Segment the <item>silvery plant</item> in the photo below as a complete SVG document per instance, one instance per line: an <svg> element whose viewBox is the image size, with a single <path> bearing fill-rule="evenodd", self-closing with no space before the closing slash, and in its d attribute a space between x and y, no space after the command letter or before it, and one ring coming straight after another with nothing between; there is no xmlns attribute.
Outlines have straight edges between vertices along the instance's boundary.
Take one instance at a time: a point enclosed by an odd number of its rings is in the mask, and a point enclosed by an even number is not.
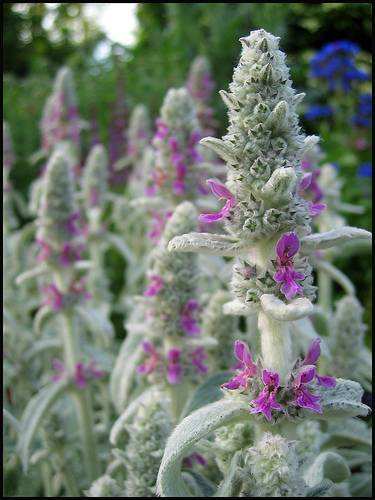
<svg viewBox="0 0 375 500"><path fill-rule="evenodd" d="M261 29L240 40L243 47L241 57L228 91L219 92L230 112L228 132L222 139L206 138L200 142L215 151L227 163L228 171L226 184L213 179L207 181L214 195L225 202L219 211L200 214L200 221L207 223L223 221L225 234L190 232L172 238L168 247L171 252L196 252L234 257L231 284L232 300L223 305L225 314L253 317L260 349L255 349L254 335L234 341L235 369L224 382L212 384L212 393L206 380L205 391L197 389L193 412L186 411L183 419L168 438L158 474L157 493L162 496L349 496L359 491L358 482L365 488L369 478L368 452L360 449L361 429L367 425L356 418L367 416L369 409L361 400L363 393L361 385L334 372L335 360L323 367L319 359L322 352L328 353L331 339L347 332L337 331L341 309L340 304L327 341L315 334L308 319L313 312L317 290L313 283L311 257L314 253L360 239L369 240L372 234L364 230L345 226L322 232L312 232L312 221L316 208L299 194L304 181L301 163L305 154L318 143L318 137L304 135L298 124L297 106L304 96L293 90L284 54L278 49L279 39ZM193 474L187 472L184 457L202 453L208 466L194 469ZM340 450L340 439L334 448L335 435L347 432L352 454ZM353 459L360 450L366 455L365 465L358 474ZM310 330L303 338L302 330Z"/></svg>
<svg viewBox="0 0 375 500"><path fill-rule="evenodd" d="M147 216L147 227L142 227L143 235L147 234L148 248L131 248L137 259L138 265L128 270L127 281L127 292L132 291L139 292L147 262L145 258L152 246L156 244L161 237L163 230L175 207L183 200L189 200L201 207L213 207L210 203L204 202L208 192L204 182L216 169L216 165L204 157L202 153L203 149L198 143L202 135L194 102L185 88L170 89L167 93L160 111L160 116L156 121L156 131L152 141L152 148L147 148L144 158L148 171L148 177L144 193L126 203L130 218L138 224L137 234L139 234L139 216ZM135 242L139 246L139 237Z"/></svg>
<svg viewBox="0 0 375 500"><path fill-rule="evenodd" d="M88 313L86 308L92 298L85 285L87 262L81 258L84 251L84 235L79 216L73 173L65 156L60 149L56 149L49 159L43 179L42 195L36 222L37 228L36 234L38 251L34 267L18 276L17 281L21 288L34 277L40 288L41 303L33 321L33 328L39 349L49 355L44 359L51 367L44 371L37 382L37 391L28 402L18 423L18 434L17 451L22 461L24 472L33 464L48 464L45 480L45 490L50 491L62 491L73 496L100 475L100 461L97 442L102 429L107 427L106 402L103 397L104 378L108 369L90 348L92 341L86 341L99 330L92 331L92 322L87 324ZM83 471L80 464L83 458ZM92 392L93 387L100 389Z"/></svg>
<svg viewBox="0 0 375 500"><path fill-rule="evenodd" d="M168 240L181 232L196 229L198 212L190 202L182 202L175 210L167 223L158 246L151 252L146 288L142 297L138 297L135 308L140 308L139 317L130 318L127 324L128 335L122 347L111 377L110 389L113 402L120 414L111 431L110 439L114 447L113 458L107 469L107 474L94 483L88 492L88 496L108 496L115 489L121 493L116 496L155 496L157 475L166 440L174 425L180 420L195 386L205 377L209 370L207 362L208 356L206 349L216 345L215 340L204 333L200 324L201 305L198 300L197 280L198 276L197 257L193 254L172 255L167 249ZM200 454L194 454L186 460L204 460Z"/></svg>
<svg viewBox="0 0 375 500"><path fill-rule="evenodd" d="M191 65L186 85L187 88L196 105L197 111L197 116L201 126L204 135L213 135L217 125L214 116L214 111L210 105L210 101L214 90L215 84L212 78L210 64L207 58L203 56L199 56L194 59Z"/></svg>
<svg viewBox="0 0 375 500"><path fill-rule="evenodd" d="M326 232L346 225L345 214L363 214L363 207L350 204L343 202L341 198L342 181L338 175L337 167L333 164L325 163L319 165L324 156L319 146L317 145L308 152L302 160L303 177L299 187L301 196L309 201L313 219L313 226L319 232ZM354 286L349 279L333 263L335 257L344 253L348 255L358 252L370 251L371 242L367 240L354 240L344 248L331 248L315 252L311 259L313 265L317 271L319 289L318 300L319 306L329 314L332 309L333 282L337 283L345 293L351 295L355 294Z"/></svg>
<svg viewBox="0 0 375 500"><path fill-rule="evenodd" d="M38 163L42 161L42 165L39 178L36 179L31 186L30 193L30 201L29 206L31 213L36 214L38 210L38 204L40 200L41 192L41 179L44 174L46 166L46 162L56 147L64 144L72 163L72 168L75 175L78 175L81 167L80 162L80 155L81 131L88 126L79 116L76 91L72 71L67 67L61 67L54 80L52 91L46 102L40 123L41 143L41 148L31 158L32 163Z"/></svg>

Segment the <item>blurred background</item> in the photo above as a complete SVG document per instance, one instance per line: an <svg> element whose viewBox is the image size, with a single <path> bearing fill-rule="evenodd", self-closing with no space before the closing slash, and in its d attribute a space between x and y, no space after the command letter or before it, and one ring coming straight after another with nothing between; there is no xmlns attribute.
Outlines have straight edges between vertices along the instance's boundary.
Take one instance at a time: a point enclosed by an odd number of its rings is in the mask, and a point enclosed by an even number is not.
<svg viewBox="0 0 375 500"><path fill-rule="evenodd" d="M13 186L26 195L31 181L38 175L38 169L29 159L40 146L39 123L45 101L50 92L55 72L64 64L73 69L78 95L79 114L90 124L83 136L83 146L86 154L95 137L105 144L109 143L116 118L120 117L125 131L130 111L139 103L147 105L153 118L157 117L163 97L168 89L185 83L191 61L199 54L207 56L211 63L216 89L212 103L219 126L218 136L225 132L227 125L226 112L218 93L219 89L227 89L240 54L239 38L253 29L263 28L281 37L281 49L286 52L294 85L298 92L306 92L307 96L301 109L301 121L306 133L320 134L326 160L336 165L343 183L343 198L347 202L366 206L364 215L348 215L348 224L371 229L371 188L372 170L371 147L371 40L371 3L191 3L187 4L163 3L129 4L93 3L3 3L4 25L4 119L8 121L13 137L16 159L11 175ZM329 79L317 78L311 61L314 57L323 58L326 44L344 40L356 45L355 54L345 81L347 88L334 86ZM371 256L367 253L344 258L336 265L350 276L357 288L359 298L364 305L366 322L371 327ZM345 65L352 56L348 53Z"/></svg>

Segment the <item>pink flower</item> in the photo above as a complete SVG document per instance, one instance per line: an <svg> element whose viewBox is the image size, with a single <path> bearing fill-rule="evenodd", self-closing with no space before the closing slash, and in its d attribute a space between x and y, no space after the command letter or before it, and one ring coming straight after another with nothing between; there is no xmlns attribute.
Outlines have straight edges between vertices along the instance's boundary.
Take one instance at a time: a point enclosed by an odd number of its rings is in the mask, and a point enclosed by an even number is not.
<svg viewBox="0 0 375 500"><path fill-rule="evenodd" d="M309 207L309 213L311 217L314 217L320 215L326 208L326 204L322 203L316 203L310 202Z"/></svg>
<svg viewBox="0 0 375 500"><path fill-rule="evenodd" d="M180 319L181 326L185 333L190 336L198 335L201 331L196 319L195 315L199 310L199 306L198 302L194 299L189 299L183 307L181 314Z"/></svg>
<svg viewBox="0 0 375 500"><path fill-rule="evenodd" d="M282 284L280 290L288 300L291 300L296 294L301 293L303 289L296 281L304 280L305 276L294 269L292 259L298 251L300 246L298 236L293 232L285 233L278 241L276 245L277 262L276 263L277 269L273 277L276 282Z"/></svg>
<svg viewBox="0 0 375 500"><path fill-rule="evenodd" d="M161 140L167 137L169 130L168 126L159 118L156 121L156 125L157 129L156 133L154 137L155 139L159 139Z"/></svg>
<svg viewBox="0 0 375 500"><path fill-rule="evenodd" d="M170 384L175 385L180 383L182 379L182 367L180 363L181 351L179 348L173 348L168 351L167 357L168 362L167 367L167 379Z"/></svg>
<svg viewBox="0 0 375 500"><path fill-rule="evenodd" d="M208 179L207 181L214 195L219 199L225 199L226 201L225 205L219 212L210 214L201 214L198 219L202 222L208 222L206 223L214 222L220 220L229 216L232 209L235 206L236 202L235 198L231 192L222 184L214 179Z"/></svg>
<svg viewBox="0 0 375 500"><path fill-rule="evenodd" d="M66 242L65 242L63 246L63 248L60 254L59 259L60 264L64 267L66 267L70 265L81 258L81 253L83 249L83 245L79 245L75 246Z"/></svg>
<svg viewBox="0 0 375 500"><path fill-rule="evenodd" d="M280 385L280 379L278 373L269 371L264 369L262 373L262 380L265 386L257 398L250 402L255 406L249 410L252 413L263 413L265 417L270 422L272 418L272 410L283 411L283 407L276 401L276 397L277 391Z"/></svg>
<svg viewBox="0 0 375 500"><path fill-rule="evenodd" d="M79 212L75 212L70 215L65 223L65 228L68 233L73 236L76 236L80 234L80 230L77 224L80 218L80 214Z"/></svg>
<svg viewBox="0 0 375 500"><path fill-rule="evenodd" d="M238 340L236 340L234 344L234 352L235 356L239 362L236 366L239 369L236 376L235 376L230 380L226 383L221 386L223 387L232 390L240 388L240 387L246 389L248 385L249 379L253 377L257 374L257 367L253 360L249 349L245 342Z"/></svg>
<svg viewBox="0 0 375 500"><path fill-rule="evenodd" d="M183 465L188 468L192 468L194 463L195 462L202 466L206 466L207 465L207 461L206 460L203 456L198 453L195 452L188 456L183 459Z"/></svg>
<svg viewBox="0 0 375 500"><path fill-rule="evenodd" d="M320 348L320 344L321 340L317 337L310 345L307 353L301 365L316 365L321 352ZM318 384L328 388L335 387L336 381L334 377L328 376L322 376L317 373L314 374Z"/></svg>
<svg viewBox="0 0 375 500"><path fill-rule="evenodd" d="M59 290L55 284L51 284L43 288L43 292L45 295L45 299L43 303L45 305L46 305L50 306L52 310L56 312L60 311L63 307L63 295Z"/></svg>
<svg viewBox="0 0 375 500"><path fill-rule="evenodd" d="M159 355L153 343L149 341L144 341L142 344L143 351L148 355L148 359L142 364L137 367L137 372L144 375L148 375L154 371L159 363L160 359Z"/></svg>
<svg viewBox="0 0 375 500"><path fill-rule="evenodd" d="M293 382L293 386L295 397L291 404L301 407L320 414L322 413L322 409L319 403L320 397L315 395L310 392L306 386L306 384L310 382L315 378L316 374L316 367L312 365L306 365L301 368L297 376Z"/></svg>
<svg viewBox="0 0 375 500"><path fill-rule="evenodd" d="M152 275L150 278L150 282L143 295L147 297L151 297L156 295L160 292L164 285L164 281L163 280L160 276L156 275Z"/></svg>

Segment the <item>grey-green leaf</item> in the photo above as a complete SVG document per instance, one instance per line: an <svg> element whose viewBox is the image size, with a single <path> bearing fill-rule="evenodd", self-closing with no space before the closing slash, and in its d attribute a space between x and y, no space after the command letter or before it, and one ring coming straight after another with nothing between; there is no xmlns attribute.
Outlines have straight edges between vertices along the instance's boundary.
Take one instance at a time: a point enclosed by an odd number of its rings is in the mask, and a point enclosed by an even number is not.
<svg viewBox="0 0 375 500"><path fill-rule="evenodd" d="M164 496L189 497L191 495L181 475L181 462L183 458L189 454L199 440L205 437L218 428L236 420L250 418L247 404L243 401L233 398L228 398L216 402L201 408L189 415L177 426L167 442L163 458L160 467L157 482L157 491L159 495Z"/></svg>
<svg viewBox="0 0 375 500"><path fill-rule="evenodd" d="M65 391L69 384L68 380L62 380L47 386L40 390L29 402L22 416L20 423L20 427L19 438L17 448L20 455L24 470L26 473L28 467L30 446L33 439L43 419L50 408Z"/></svg>
<svg viewBox="0 0 375 500"><path fill-rule="evenodd" d="M220 385L227 381L231 376L231 372L227 371L218 372L207 379L198 387L187 402L183 410L181 415L181 419L185 418L189 414L205 405L217 401L223 397L223 394L220 388Z"/></svg>

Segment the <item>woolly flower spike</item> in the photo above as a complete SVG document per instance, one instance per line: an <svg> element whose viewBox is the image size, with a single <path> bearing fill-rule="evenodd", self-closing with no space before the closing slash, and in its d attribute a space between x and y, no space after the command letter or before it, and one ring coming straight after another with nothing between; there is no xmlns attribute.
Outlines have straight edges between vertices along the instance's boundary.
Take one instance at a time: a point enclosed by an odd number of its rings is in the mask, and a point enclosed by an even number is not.
<svg viewBox="0 0 375 500"><path fill-rule="evenodd" d="M192 336L199 334L201 330L197 323L197 319L193 316L199 311L199 303L194 299L189 299L184 306L181 313L181 325L184 331L187 335Z"/></svg>
<svg viewBox="0 0 375 500"><path fill-rule="evenodd" d="M241 388L247 388L249 379L257 374L257 367L254 363L252 359L250 351L247 345L242 341L236 340L234 344L234 352L235 356L239 362L239 369L238 374L229 381L221 386L225 388L231 390Z"/></svg>
<svg viewBox="0 0 375 500"><path fill-rule="evenodd" d="M167 358L167 379L170 384L175 385L181 383L183 371L181 364L181 349L177 348L173 348L168 351Z"/></svg>
<svg viewBox="0 0 375 500"><path fill-rule="evenodd" d="M276 249L277 259L276 263L277 269L273 277L276 282L282 284L280 289L287 299L290 300L297 294L302 292L302 287L295 280L302 280L306 277L301 273L294 270L292 258L299 251L300 245L299 240L296 234L292 232L283 235L278 241L276 245Z"/></svg>
<svg viewBox="0 0 375 500"><path fill-rule="evenodd" d="M255 406L249 410L252 413L263 413L265 417L270 422L272 418L271 410L283 411L283 407L276 401L276 394L278 389L280 385L280 378L278 373L269 371L267 370L263 370L262 375L262 381L265 386L257 398L250 402Z"/></svg>
<svg viewBox="0 0 375 500"><path fill-rule="evenodd" d="M199 217L199 221L209 223L218 221L225 218L229 216L232 209L235 206L236 202L235 198L231 192L222 184L214 179L209 179L206 181L210 187L214 195L219 199L225 199L226 201L225 205L219 212L211 214L201 214Z"/></svg>
<svg viewBox="0 0 375 500"><path fill-rule="evenodd" d="M150 282L147 288L144 293L144 296L149 297L151 297L157 295L163 287L164 286L164 282L162 278L160 276L156 275L152 275L150 278Z"/></svg>
<svg viewBox="0 0 375 500"><path fill-rule="evenodd" d="M82 189L86 210L96 207L103 208L108 186L108 160L106 150L101 144L96 144L91 150L88 156L84 170L82 182Z"/></svg>
<svg viewBox="0 0 375 500"><path fill-rule="evenodd" d="M147 375L153 372L157 367L159 363L160 359L159 355L153 343L149 341L144 341L142 344L143 351L149 356L148 360L144 363L138 366L137 369L138 373L142 374Z"/></svg>
<svg viewBox="0 0 375 500"><path fill-rule="evenodd" d="M137 105L134 109L129 120L128 137L128 155L135 160L140 158L151 139L151 125L148 111L146 107L142 105Z"/></svg>

